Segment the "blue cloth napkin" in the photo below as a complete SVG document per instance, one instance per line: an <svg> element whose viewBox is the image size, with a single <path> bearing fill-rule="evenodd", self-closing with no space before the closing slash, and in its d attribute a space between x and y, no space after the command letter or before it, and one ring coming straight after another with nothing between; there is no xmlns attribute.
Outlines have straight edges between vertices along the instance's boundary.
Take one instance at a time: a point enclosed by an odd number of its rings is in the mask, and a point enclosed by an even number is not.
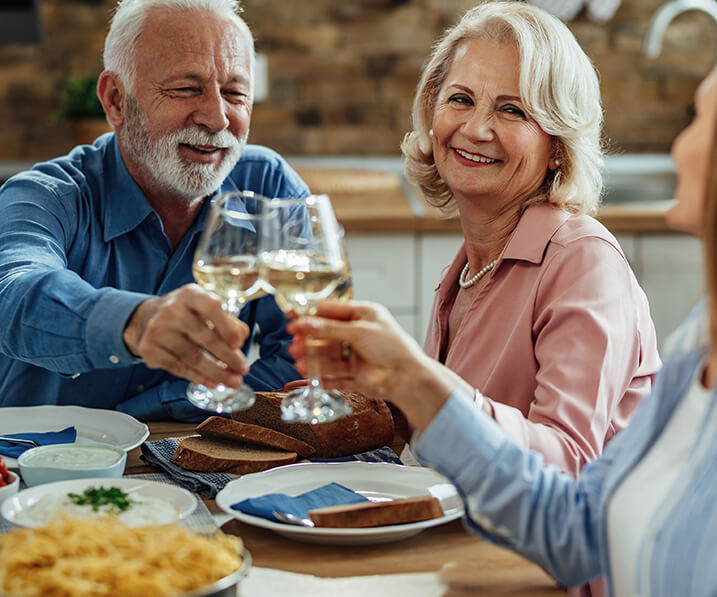
<svg viewBox="0 0 717 597"><path fill-rule="evenodd" d="M200 494L209 498L214 498L221 489L235 477L226 473L209 473L186 470L173 463L171 459L179 443L175 439L166 438L158 441L144 442L141 446L141 459L153 466L161 469L171 477L175 483L192 492Z"/></svg>
<svg viewBox="0 0 717 597"><path fill-rule="evenodd" d="M269 494L254 498L249 498L231 505L232 509L251 515L274 521L281 522L273 516L273 511L279 511L293 514L301 518L308 518L308 511L318 508L339 505L350 504L369 501L365 497L337 483L331 483L305 493L295 496L290 496L280 493Z"/></svg>
<svg viewBox="0 0 717 597"><path fill-rule="evenodd" d="M9 437L33 440L42 445L46 445L66 443L75 443L77 433L75 427L71 426L60 431L39 433L25 433L3 434ZM16 458L24 452L32 447L27 445L11 443L6 441L0 440L0 454L10 457Z"/></svg>

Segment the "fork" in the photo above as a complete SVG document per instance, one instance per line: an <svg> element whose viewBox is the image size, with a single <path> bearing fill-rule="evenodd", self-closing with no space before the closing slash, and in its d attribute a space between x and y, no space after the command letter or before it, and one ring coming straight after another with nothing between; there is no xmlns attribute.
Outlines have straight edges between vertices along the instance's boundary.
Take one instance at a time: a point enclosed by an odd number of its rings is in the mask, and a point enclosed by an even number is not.
<svg viewBox="0 0 717 597"><path fill-rule="evenodd" d="M33 440L27 439L16 438L5 436L0 436L0 441L5 441L13 443L28 445L34 447L41 445L39 443Z"/></svg>

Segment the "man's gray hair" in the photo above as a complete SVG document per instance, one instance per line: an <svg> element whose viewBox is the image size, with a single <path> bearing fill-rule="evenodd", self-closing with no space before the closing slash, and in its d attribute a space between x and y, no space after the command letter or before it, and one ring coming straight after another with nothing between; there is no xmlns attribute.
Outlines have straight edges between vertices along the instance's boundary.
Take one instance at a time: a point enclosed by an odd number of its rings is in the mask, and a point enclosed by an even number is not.
<svg viewBox="0 0 717 597"><path fill-rule="evenodd" d="M128 92L134 92L136 69L136 51L137 41L143 29L148 13L155 8L163 8L203 12L235 21L251 46L252 64L254 55L253 38L248 27L239 15L242 11L238 0L119 0L105 42L103 58L105 69L114 72L122 82Z"/></svg>

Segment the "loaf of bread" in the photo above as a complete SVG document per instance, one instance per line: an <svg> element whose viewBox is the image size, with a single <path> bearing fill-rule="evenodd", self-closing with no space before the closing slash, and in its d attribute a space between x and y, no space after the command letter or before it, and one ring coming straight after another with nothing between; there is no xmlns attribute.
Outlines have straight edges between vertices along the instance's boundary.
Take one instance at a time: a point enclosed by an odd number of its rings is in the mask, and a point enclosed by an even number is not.
<svg viewBox="0 0 717 597"><path fill-rule="evenodd" d="M371 527L409 523L441 517L444 513L438 499L430 496L420 496L383 502L364 502L345 505L332 506L311 510L307 513L316 527L341 528L354 528Z"/></svg>
<svg viewBox="0 0 717 597"><path fill-rule="evenodd" d="M257 392L255 404L250 408L233 412L231 416L235 420L242 422L269 428L301 440L315 448L315 457L326 458L350 455L390 445L394 436L394 424L390 410L384 401L367 397L359 393L345 392L347 399L353 410L352 414L330 422L313 425L306 423L287 423L281 419L281 402L287 392Z"/></svg>
<svg viewBox="0 0 717 597"><path fill-rule="evenodd" d="M211 416L195 428L202 437L210 437L237 442L255 444L296 453L304 458L310 458L315 452L314 447L296 438L286 435L275 430L218 416Z"/></svg>
<svg viewBox="0 0 717 597"><path fill-rule="evenodd" d="M220 439L197 436L191 436L181 440L172 457L172 461L184 469L203 472L224 472L241 475L261 471L295 462L297 453Z"/></svg>

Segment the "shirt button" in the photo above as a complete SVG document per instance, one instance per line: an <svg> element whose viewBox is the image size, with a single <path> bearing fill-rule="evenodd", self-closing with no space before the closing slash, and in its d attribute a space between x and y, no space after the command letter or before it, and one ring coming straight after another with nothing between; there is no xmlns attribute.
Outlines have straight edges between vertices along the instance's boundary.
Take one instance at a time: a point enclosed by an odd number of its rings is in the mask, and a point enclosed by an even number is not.
<svg viewBox="0 0 717 597"><path fill-rule="evenodd" d="M113 354L109 356L109 361L113 364L115 364L119 363L120 360L118 356Z"/></svg>
<svg viewBox="0 0 717 597"><path fill-rule="evenodd" d="M144 392L145 388L144 385L138 385L136 389L137 392L140 393Z"/></svg>

